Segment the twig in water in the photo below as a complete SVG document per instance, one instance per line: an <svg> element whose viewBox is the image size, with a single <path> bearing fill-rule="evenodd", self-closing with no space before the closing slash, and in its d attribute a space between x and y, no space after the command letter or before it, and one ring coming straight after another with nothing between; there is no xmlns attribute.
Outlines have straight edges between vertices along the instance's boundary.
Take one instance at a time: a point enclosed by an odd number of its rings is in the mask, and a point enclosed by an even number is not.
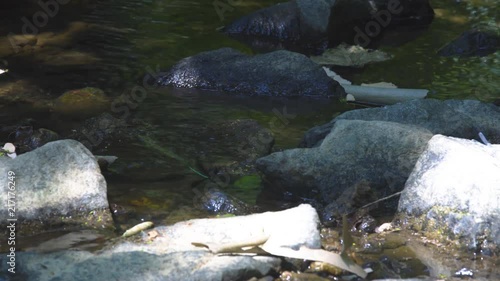
<svg viewBox="0 0 500 281"><path fill-rule="evenodd" d="M372 205L380 202L391 198L401 194L403 192L401 191L400 191L386 197L382 198L370 203L365 205L359 208L362 209L368 207Z"/></svg>

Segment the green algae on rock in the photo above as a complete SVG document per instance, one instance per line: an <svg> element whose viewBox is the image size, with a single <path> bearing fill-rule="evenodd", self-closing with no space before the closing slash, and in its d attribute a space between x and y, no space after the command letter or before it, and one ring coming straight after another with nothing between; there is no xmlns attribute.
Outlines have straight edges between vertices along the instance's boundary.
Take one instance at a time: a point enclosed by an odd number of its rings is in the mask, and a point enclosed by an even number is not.
<svg viewBox="0 0 500 281"><path fill-rule="evenodd" d="M60 96L54 101L53 108L54 112L63 115L74 117L85 117L94 116L105 111L110 108L110 103L104 92L100 89L89 87L72 90L66 92Z"/></svg>

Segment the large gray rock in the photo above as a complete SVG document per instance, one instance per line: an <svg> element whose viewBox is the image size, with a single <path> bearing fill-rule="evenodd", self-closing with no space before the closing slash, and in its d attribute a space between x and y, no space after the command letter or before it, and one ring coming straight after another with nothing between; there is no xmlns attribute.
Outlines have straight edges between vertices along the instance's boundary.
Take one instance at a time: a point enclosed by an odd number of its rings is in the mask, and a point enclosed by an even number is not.
<svg viewBox="0 0 500 281"><path fill-rule="evenodd" d="M287 51L278 51L266 54L250 56L230 48L223 48L217 50L205 52L183 59L170 69L166 74L156 78L157 83L164 86L173 86L187 88L195 88L228 92L236 94L268 96L281 96L344 97L345 93L342 87L335 81L329 78L321 67L303 55Z"/></svg>
<svg viewBox="0 0 500 281"><path fill-rule="evenodd" d="M7 223L7 218L17 218L18 231L24 231L35 232L41 229L47 230L52 226L81 226L108 227L112 225L112 220L108 205L106 183L95 158L81 143L73 140L61 140L48 143L37 149L21 155L14 159L0 156L1 194L2 198L11 197L12 202L15 206L15 211L11 215L6 211L0 214L1 223ZM16 175L12 178L8 178L9 171Z"/></svg>
<svg viewBox="0 0 500 281"><path fill-rule="evenodd" d="M457 100L441 101L428 99L412 101L385 107L350 111L340 115L327 124L316 127L307 132L300 148L275 153L257 160L256 165L264 174L269 184L268 188L275 189L279 192L290 191L301 196L312 197L325 204L334 204L328 210L340 209L348 212L353 207L359 207L380 198L402 190L405 182L429 139L435 134L440 134L470 139L477 138L479 132L483 132L491 143L500 143L500 109L493 105L470 100ZM389 202L388 206L395 209L397 202ZM328 219L328 214L322 217Z"/></svg>
<svg viewBox="0 0 500 281"><path fill-rule="evenodd" d="M461 239L461 245L466 245L471 248L492 246L490 242L500 245L500 182L500 145L485 145L475 141L435 135L428 143L427 147L418 160L413 171L407 181L399 202L398 211L406 215L411 228L423 230L435 238L438 233L442 238Z"/></svg>
<svg viewBox="0 0 500 281"><path fill-rule="evenodd" d="M201 280L247 280L253 277L259 278L280 267L281 258L266 256L248 256L214 255L203 247L194 246L192 242L211 243L231 243L244 241L265 234L269 236L267 243L273 246L294 248L304 246L317 249L321 247L318 226L318 217L316 212L310 205L301 205L295 208L277 212L269 212L247 216L215 219L198 219L181 222L171 226L158 227L151 231L156 232L156 238L150 239L147 234L143 234L143 240L137 243L123 242L95 254L82 251L65 251L48 254L34 253L15 253L19 261L16 269L20 276L29 276L30 280L146 280L184 280L188 281ZM5 272L7 256L3 254L0 258L0 268Z"/></svg>
<svg viewBox="0 0 500 281"><path fill-rule="evenodd" d="M428 140L432 137L432 133L426 129L393 122L376 121L344 120L340 119L336 122L327 137L317 147L292 149L275 153L257 160L257 167L264 173L272 188L279 188L303 196L310 197L319 191L320 201L324 203L331 203L340 198L343 204L347 201L357 201L358 205L368 203L367 200L379 198L402 189L405 182L414 165Z"/></svg>

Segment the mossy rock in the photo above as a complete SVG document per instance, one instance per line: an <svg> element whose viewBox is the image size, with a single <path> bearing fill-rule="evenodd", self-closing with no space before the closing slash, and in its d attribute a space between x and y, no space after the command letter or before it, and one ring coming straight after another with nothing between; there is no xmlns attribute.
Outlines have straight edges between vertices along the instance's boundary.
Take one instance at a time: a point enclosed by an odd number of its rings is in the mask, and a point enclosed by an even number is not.
<svg viewBox="0 0 500 281"><path fill-rule="evenodd" d="M102 90L95 88L88 87L86 88L78 89L67 91L55 100L53 107L54 112L60 114L73 117L88 117L97 115L109 109L110 107L110 102L109 100Z"/></svg>

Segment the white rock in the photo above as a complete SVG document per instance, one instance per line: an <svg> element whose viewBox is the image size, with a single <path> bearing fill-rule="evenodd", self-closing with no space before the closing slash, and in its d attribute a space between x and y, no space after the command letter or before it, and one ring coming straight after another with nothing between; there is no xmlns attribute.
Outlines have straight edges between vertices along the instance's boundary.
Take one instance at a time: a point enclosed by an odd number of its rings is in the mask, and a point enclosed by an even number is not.
<svg viewBox="0 0 500 281"><path fill-rule="evenodd" d="M485 145L476 141L436 135L429 142L426 149L421 155L407 181L399 202L399 211L416 216L427 214L428 219L437 216L433 208L439 207L447 213L438 214L444 218L436 220L436 223L441 224L457 236L467 236L474 240L476 236L484 234L496 243L500 243L500 227L498 223L500 219L500 145Z"/></svg>

